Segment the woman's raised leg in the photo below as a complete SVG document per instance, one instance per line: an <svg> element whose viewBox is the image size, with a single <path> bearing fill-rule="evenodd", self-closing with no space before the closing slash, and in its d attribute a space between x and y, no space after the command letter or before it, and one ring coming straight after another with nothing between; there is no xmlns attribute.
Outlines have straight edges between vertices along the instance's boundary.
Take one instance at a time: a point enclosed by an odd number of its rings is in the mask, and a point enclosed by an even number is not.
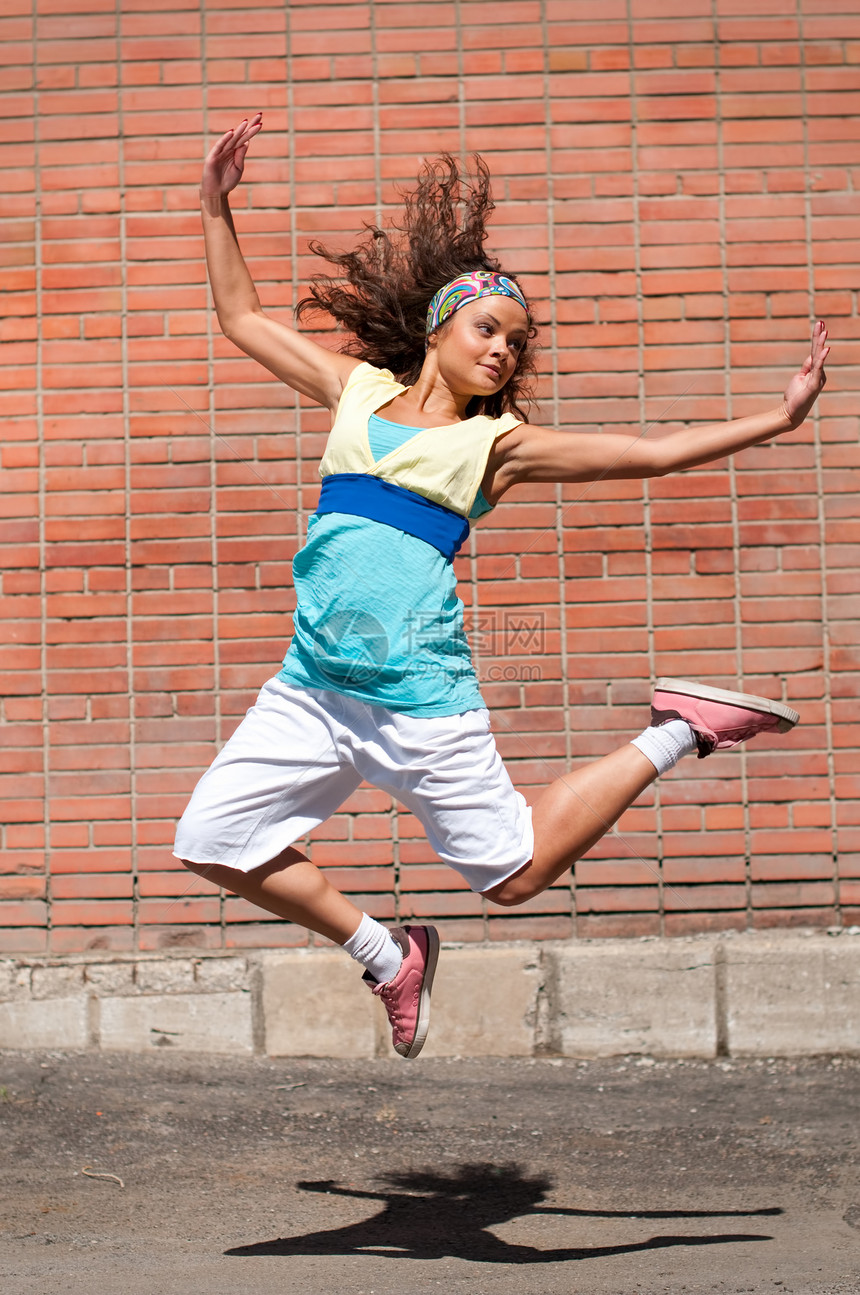
<svg viewBox="0 0 860 1295"><path fill-rule="evenodd" d="M697 749L704 756L719 748L731 747L763 732L790 731L800 716L784 703L684 680L660 679L657 684L652 707L651 724L638 738L607 756L556 780L541 794L533 809L535 843L533 859L521 870L483 894L502 906L515 906L542 892L574 865L577 859L595 844L656 777L677 762L680 757Z"/></svg>
<svg viewBox="0 0 860 1295"><path fill-rule="evenodd" d="M556 780L543 791L533 807L534 851L532 861L516 874L485 893L486 897L503 906L515 906L542 892L573 866L577 860L597 842L620 816L657 777L657 768L634 745L628 744L613 753Z"/></svg>

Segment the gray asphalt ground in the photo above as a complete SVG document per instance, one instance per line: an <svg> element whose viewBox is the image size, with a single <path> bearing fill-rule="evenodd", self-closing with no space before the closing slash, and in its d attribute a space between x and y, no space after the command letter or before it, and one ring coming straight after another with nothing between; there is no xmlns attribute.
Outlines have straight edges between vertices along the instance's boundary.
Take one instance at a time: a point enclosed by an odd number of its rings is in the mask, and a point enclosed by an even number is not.
<svg viewBox="0 0 860 1295"><path fill-rule="evenodd" d="M569 1060L241 1060L155 1051L150 1055L0 1053L0 1215L0 1287L5 1295L175 1295L299 1294L400 1295L469 1291L479 1295L736 1292L855 1295L860 1291L860 1060L822 1058L792 1062L666 1062L634 1057L595 1062Z"/></svg>

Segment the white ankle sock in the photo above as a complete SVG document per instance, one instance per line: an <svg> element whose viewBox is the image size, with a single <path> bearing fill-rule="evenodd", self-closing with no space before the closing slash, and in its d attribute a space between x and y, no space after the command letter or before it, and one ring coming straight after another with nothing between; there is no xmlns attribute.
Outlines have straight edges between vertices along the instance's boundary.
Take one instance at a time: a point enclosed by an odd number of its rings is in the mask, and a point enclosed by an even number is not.
<svg viewBox="0 0 860 1295"><path fill-rule="evenodd" d="M351 957L362 964L374 979L382 985L395 977L401 966L403 955L402 950L387 929L366 914L362 914L362 919L355 933L344 943L343 947Z"/></svg>
<svg viewBox="0 0 860 1295"><path fill-rule="evenodd" d="M632 740L632 744L639 749L661 774L674 767L682 757L697 750L696 739L689 724L684 719L673 719L659 726L650 726L644 730L642 734Z"/></svg>

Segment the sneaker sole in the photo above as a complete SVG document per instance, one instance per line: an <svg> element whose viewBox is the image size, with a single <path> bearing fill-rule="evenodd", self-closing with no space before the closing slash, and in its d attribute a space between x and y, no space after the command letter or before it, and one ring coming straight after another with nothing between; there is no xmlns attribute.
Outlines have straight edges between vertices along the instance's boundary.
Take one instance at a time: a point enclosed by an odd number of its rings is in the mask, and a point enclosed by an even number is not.
<svg viewBox="0 0 860 1295"><path fill-rule="evenodd" d="M800 718L799 713L782 703L754 695L726 690L692 681L669 678L658 678L654 691L674 693L727 704L776 716L779 721L776 731L787 732L797 724Z"/></svg>
<svg viewBox="0 0 860 1295"><path fill-rule="evenodd" d="M440 944L438 932L435 927L429 926L425 928L428 937L427 958L419 1003L417 1028L415 1035L407 1051L400 1054L407 1059L412 1059L420 1053L426 1041L429 1029L431 991L439 954Z"/></svg>

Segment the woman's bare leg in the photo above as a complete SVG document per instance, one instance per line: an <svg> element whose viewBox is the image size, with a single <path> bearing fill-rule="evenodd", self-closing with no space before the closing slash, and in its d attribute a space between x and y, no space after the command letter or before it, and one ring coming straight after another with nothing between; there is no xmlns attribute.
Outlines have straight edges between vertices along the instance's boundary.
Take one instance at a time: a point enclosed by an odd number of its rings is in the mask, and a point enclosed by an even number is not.
<svg viewBox="0 0 860 1295"><path fill-rule="evenodd" d="M282 918L303 926L341 945L356 932L362 919L362 912L335 888L301 852L293 848L289 848L275 859L246 873L219 864L204 864L182 861L189 870Z"/></svg>
<svg viewBox="0 0 860 1295"><path fill-rule="evenodd" d="M575 862L597 842L617 819L657 777L656 766L633 745L627 744L609 755L561 777L544 790L533 808L535 847L532 861L512 877L484 893L486 897L503 906L515 906L542 892L573 866Z"/></svg>

